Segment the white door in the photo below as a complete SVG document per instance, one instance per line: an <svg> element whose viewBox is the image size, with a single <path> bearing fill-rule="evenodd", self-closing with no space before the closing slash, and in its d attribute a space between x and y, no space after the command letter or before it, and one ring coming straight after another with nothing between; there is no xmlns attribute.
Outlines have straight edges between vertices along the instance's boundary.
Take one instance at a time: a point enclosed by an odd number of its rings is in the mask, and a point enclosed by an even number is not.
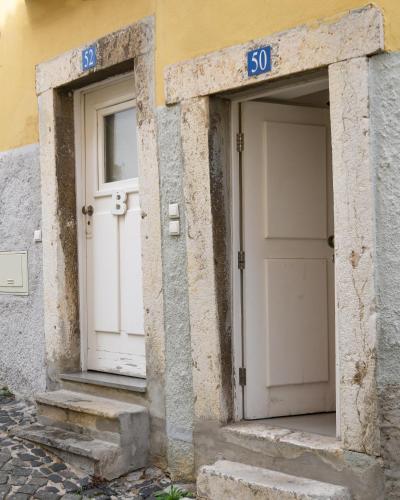
<svg viewBox="0 0 400 500"><path fill-rule="evenodd" d="M135 87L133 78L127 78L111 85L92 90L84 94L85 196L83 215L85 222L85 243L86 285L85 289L87 314L87 369L140 377L146 376L145 355L140 226L141 214L139 202L139 177L136 129Z"/></svg>
<svg viewBox="0 0 400 500"><path fill-rule="evenodd" d="M331 183L329 111L323 109L256 102L242 103L242 129L244 133L243 170L243 242L245 254L245 269L243 275L244 313L244 356L247 379L244 394L244 417L251 419L331 411L335 409L334 271L333 251L328 242L333 226L333 212Z"/></svg>

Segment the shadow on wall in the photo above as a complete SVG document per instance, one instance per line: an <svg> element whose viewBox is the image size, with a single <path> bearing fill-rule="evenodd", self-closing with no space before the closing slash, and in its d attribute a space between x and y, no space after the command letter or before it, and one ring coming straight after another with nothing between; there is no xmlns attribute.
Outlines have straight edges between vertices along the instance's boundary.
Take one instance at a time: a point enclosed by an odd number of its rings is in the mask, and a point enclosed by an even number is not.
<svg viewBox="0 0 400 500"><path fill-rule="evenodd" d="M54 24L59 20L64 18L67 10L69 15L76 9L82 8L82 4L93 4L93 15L95 8L96 0L57 0L55 3L54 0L25 0L26 11L29 19L32 25L39 24L43 26ZM7 2L18 3L14 0L1 0Z"/></svg>

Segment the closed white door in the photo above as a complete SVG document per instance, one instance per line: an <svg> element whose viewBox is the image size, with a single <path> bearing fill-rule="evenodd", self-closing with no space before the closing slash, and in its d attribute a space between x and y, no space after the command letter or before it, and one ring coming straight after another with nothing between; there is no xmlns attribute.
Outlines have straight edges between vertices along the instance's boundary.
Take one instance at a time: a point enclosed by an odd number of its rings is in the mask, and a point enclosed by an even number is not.
<svg viewBox="0 0 400 500"><path fill-rule="evenodd" d="M85 224L86 303L87 311L87 369L140 377L146 376L143 311L141 251L139 191L140 187L137 150L135 94L133 78L129 78L84 94L85 178L85 203L83 208Z"/></svg>
<svg viewBox="0 0 400 500"><path fill-rule="evenodd" d="M333 250L327 241L333 230L333 212L331 183L329 111L324 109L254 102L242 104L242 126L244 134L243 169L243 238L246 263L243 278L244 310L244 356L247 379L244 394L244 417L251 419L331 411L335 409L334 271Z"/></svg>

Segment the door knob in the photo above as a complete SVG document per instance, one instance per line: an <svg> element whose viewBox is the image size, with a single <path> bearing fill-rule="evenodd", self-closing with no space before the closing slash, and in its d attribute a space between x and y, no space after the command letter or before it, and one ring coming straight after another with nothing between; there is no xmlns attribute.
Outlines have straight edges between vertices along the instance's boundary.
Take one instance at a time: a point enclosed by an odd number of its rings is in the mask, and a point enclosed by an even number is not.
<svg viewBox="0 0 400 500"><path fill-rule="evenodd" d="M334 235L330 235L327 240L328 244L331 248L334 248Z"/></svg>
<svg viewBox="0 0 400 500"><path fill-rule="evenodd" d="M91 205L87 206L83 206L82 208L82 212L85 216L86 215L92 216L94 212L93 206Z"/></svg>

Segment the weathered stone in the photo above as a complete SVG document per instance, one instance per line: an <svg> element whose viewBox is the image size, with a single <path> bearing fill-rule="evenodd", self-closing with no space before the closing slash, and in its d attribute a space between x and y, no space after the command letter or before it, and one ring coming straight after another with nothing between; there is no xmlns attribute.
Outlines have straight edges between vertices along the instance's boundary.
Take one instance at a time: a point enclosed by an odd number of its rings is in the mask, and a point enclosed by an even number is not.
<svg viewBox="0 0 400 500"><path fill-rule="evenodd" d="M15 476L11 475L9 480L9 484L16 486L19 485L24 485L27 481L27 477L23 476Z"/></svg>
<svg viewBox="0 0 400 500"><path fill-rule="evenodd" d="M371 174L369 93L368 89L369 63L367 57L362 57L329 66L329 80L332 144L332 162L334 193L335 248L336 318L338 368L340 375L339 381L340 411L340 433L345 449L379 455L380 451L378 423L378 404L376 384L376 300L374 280L374 266L376 262L374 254L374 198Z"/></svg>
<svg viewBox="0 0 400 500"><path fill-rule="evenodd" d="M165 377L165 347L163 285L161 248L160 205L160 188L157 145L154 87L154 54L149 52L138 57L135 62L135 79L137 88L138 130L138 156L140 184L140 203L142 212L141 233L143 281L144 321L146 340L146 369L147 391L150 404L149 410L153 427L155 422L162 422L162 428L153 430L150 435L150 448L153 455L165 455L165 397L164 393Z"/></svg>
<svg viewBox="0 0 400 500"><path fill-rule="evenodd" d="M17 468L13 470L13 474L15 475L22 476L30 476L32 471L27 468Z"/></svg>
<svg viewBox="0 0 400 500"><path fill-rule="evenodd" d="M81 491L96 491L98 498L132 498L140 488L156 488L160 491L164 484L169 482L161 470L154 467L141 470L137 480L134 479L134 474L130 473L130 480L124 477L117 479L111 483L104 482L100 484L87 475L79 477L62 462L54 462L51 456L31 443L26 443L15 437L5 439L4 434L0 433L1 455L9 460L0 469L0 499L4 498L6 493L12 488L12 498L34 497L40 499L52 499L71 494L75 498L81 498ZM18 405L18 416L19 422L24 422L24 415L31 412L32 406L18 402L3 410L4 414L15 412L15 406ZM50 467L42 467L40 471L34 468L35 461L32 457L37 458L39 454L43 460L48 459ZM139 478L147 478L143 481Z"/></svg>
<svg viewBox="0 0 400 500"><path fill-rule="evenodd" d="M375 7L367 7L359 10L354 10L342 17L311 25L304 25L285 32L272 35L240 45L224 49L180 63L169 66L164 71L166 102L170 104L190 98L213 94L227 90L236 89L247 85L313 69L343 60L374 53L384 49L382 13ZM274 62L271 71L250 79L247 74L247 52L256 48L270 45L272 48L272 57Z"/></svg>
<svg viewBox="0 0 400 500"><path fill-rule="evenodd" d="M160 181L163 265L164 284L163 288L164 302L164 318L166 334L166 383L165 387L166 399L166 422L168 467L173 478L193 476L194 471L193 422L193 396L191 346L188 298L188 286L186 273L182 273L182 263L186 264L186 219L184 207L183 184L183 162L180 135L180 106L159 109L157 117ZM170 202L178 203L180 208L180 219L181 235L172 237L169 233L169 223L168 206Z"/></svg>
<svg viewBox="0 0 400 500"><path fill-rule="evenodd" d="M75 453L93 461L93 473L109 479L119 476L129 470L142 467L147 465L149 438L149 426L147 409L141 406L95 396L61 390L37 395L36 399L39 405L40 420L51 425L48 431L32 426L30 434L30 440L39 439L39 443L43 444L47 443L55 452L58 447L63 453L63 458L68 460L66 453ZM27 438L28 434L23 429L17 432L21 436ZM60 468L55 465L49 467L54 470ZM73 432L64 432L65 427ZM100 449L105 453L104 458L100 453ZM95 417L95 424L91 423ZM68 445L64 442L68 438Z"/></svg>
<svg viewBox="0 0 400 500"><path fill-rule="evenodd" d="M16 430L17 435L24 438L51 448L57 455L92 474L109 479L119 476L129 470L142 467L146 465L148 453L148 415L145 407L88 395L62 390L38 395L37 400L40 405L42 419L51 421L52 426L44 427L37 424ZM85 416L89 415L108 419L113 422L117 434L114 438L107 431L85 426L86 419L77 419L79 415ZM68 412L68 419L54 420L58 416L51 410L60 408ZM48 477L61 482L62 478L57 473ZM54 471L64 467L55 464L48 468ZM65 431L67 425L80 432ZM105 438L101 441L98 437Z"/></svg>
<svg viewBox="0 0 400 500"><path fill-rule="evenodd" d="M25 453L23 453L19 455L19 458L24 461L32 462L37 460L37 457L34 455L29 454Z"/></svg>
<svg viewBox="0 0 400 500"><path fill-rule="evenodd" d="M324 500L350 500L351 496L347 488L272 471L238 463L225 461L218 461L215 465L202 467L198 477L198 498L213 500L219 499L230 500L241 498L248 500L260 500L266 498L273 500L309 500L313 499Z"/></svg>
<svg viewBox="0 0 400 500"><path fill-rule="evenodd" d="M56 483L61 483L63 481L62 477L57 474L50 474L48 477L49 480Z"/></svg>
<svg viewBox="0 0 400 500"><path fill-rule="evenodd" d="M129 481L137 481L143 479L145 470L138 470L127 475L126 479Z"/></svg>
<svg viewBox="0 0 400 500"><path fill-rule="evenodd" d="M7 485L0 485L0 499L3 500L7 494L10 490L11 487Z"/></svg>
<svg viewBox="0 0 400 500"><path fill-rule="evenodd" d="M62 482L64 487L67 492L73 492L79 490L80 488L78 485L70 481L64 481Z"/></svg>
<svg viewBox="0 0 400 500"><path fill-rule="evenodd" d="M145 393L147 389L147 380L133 377L124 377L116 374L84 371L80 371L82 372L61 374L60 379L65 382L65 381L79 384L81 390L77 392L85 392L83 385L94 386L98 387L100 391L104 393L104 388L118 389L124 392L123 396L127 396L126 392L141 393ZM117 394L114 391L113 394ZM116 396L115 399L119 399Z"/></svg>
<svg viewBox="0 0 400 500"><path fill-rule="evenodd" d="M38 487L38 488L47 484L47 479L43 477L31 477L27 482L27 484L30 484Z"/></svg>
<svg viewBox="0 0 400 500"><path fill-rule="evenodd" d="M31 495L37 490L39 486L37 485L29 484L25 484L17 490L18 493L22 493L26 494Z"/></svg>
<svg viewBox="0 0 400 500"><path fill-rule="evenodd" d="M102 70L122 62L131 60L149 51L153 44L153 19L150 17L140 21L121 30L107 35L95 42L97 49L97 54L98 61L95 69L91 70L91 73ZM59 57L43 63L37 66L36 85L36 90L39 95L51 88L58 87L62 85L78 79L86 75L86 70L82 70L81 57L81 48L73 50ZM65 64L66 58L69 64Z"/></svg>
<svg viewBox="0 0 400 500"><path fill-rule="evenodd" d="M46 454L42 449L38 448L34 448L33 450L32 448L32 453L37 456L41 457L45 457L46 455ZM64 464L60 464L61 467ZM53 470L55 470L54 468Z"/></svg>
<svg viewBox="0 0 400 500"><path fill-rule="evenodd" d="M196 396L194 406L195 419L225 421L227 412L224 404L222 388L219 329L215 288L215 264L213 246L209 162L209 107L207 98L198 98L183 102L181 106L181 128L184 169L184 181L183 186L186 209L186 235L188 286L193 370L193 391Z"/></svg>
<svg viewBox="0 0 400 500"><path fill-rule="evenodd" d="M156 485L152 484L154 485L145 486L139 489L139 491L140 495L144 498L147 498L154 493L155 493L161 490L160 489L158 485Z"/></svg>

